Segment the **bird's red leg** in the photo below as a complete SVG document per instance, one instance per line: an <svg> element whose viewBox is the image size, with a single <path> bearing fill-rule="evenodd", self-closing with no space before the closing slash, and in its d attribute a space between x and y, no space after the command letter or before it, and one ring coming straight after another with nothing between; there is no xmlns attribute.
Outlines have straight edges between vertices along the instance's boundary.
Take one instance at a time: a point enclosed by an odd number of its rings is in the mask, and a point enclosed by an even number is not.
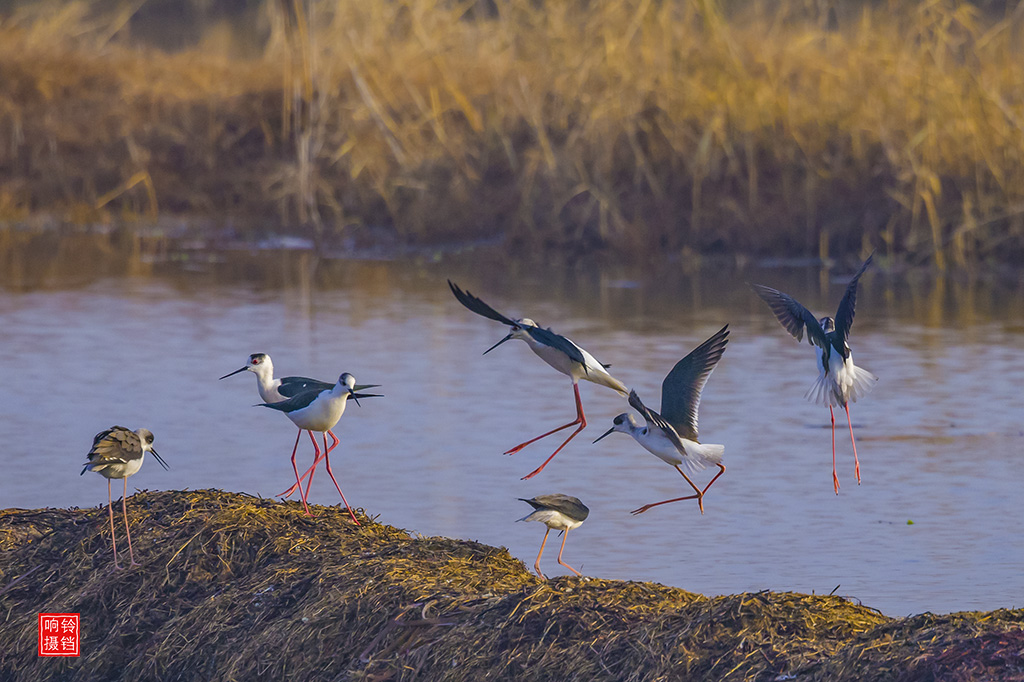
<svg viewBox="0 0 1024 682"><path fill-rule="evenodd" d="M315 453L313 465L311 467L308 471L309 477L303 498L308 500L308 496L311 486L316 465L323 459L316 440L311 430L307 432L314 446ZM325 449L326 447L326 438L325 440Z"/></svg>
<svg viewBox="0 0 1024 682"><path fill-rule="evenodd" d="M306 477L311 475L315 468L319 463L320 459L316 459L307 471L303 475L299 477L299 480L305 480ZM298 489L297 485L293 484L292 487L283 493L282 493L277 496L287 497ZM337 444L338 440L333 431L329 430L327 431L335 441L335 445ZM297 441L302 432L301 428L297 437Z"/></svg>
<svg viewBox="0 0 1024 682"><path fill-rule="evenodd" d="M134 559L133 551L128 523L126 508L127 484L127 478L124 478L124 491L122 499L122 505L126 530L130 553L131 563L130 561L130 566L140 566Z"/></svg>
<svg viewBox="0 0 1024 682"><path fill-rule="evenodd" d="M577 416L575 420L518 445L504 452L503 454L511 455L516 453L528 445L533 443L557 432L575 425L579 423L583 417L581 404L579 396L578 385L574 382L574 387L577 409Z"/></svg>
<svg viewBox="0 0 1024 682"><path fill-rule="evenodd" d="M291 460L296 478L296 485L300 492L300 497L306 514L312 517L305 499L301 494L301 481L298 474L295 458L296 456L298 442L298 438L297 436L295 447L292 454ZM299 433L300 437L302 432L300 429Z"/></svg>
<svg viewBox="0 0 1024 682"><path fill-rule="evenodd" d="M580 398L578 384L574 384L574 391L577 410L577 419L573 422L557 429L556 431L573 425L579 423L578 427L539 467L522 478L521 480L526 480L531 478L541 472L546 466L576 435L584 429L587 425Z"/></svg>
<svg viewBox="0 0 1024 682"><path fill-rule="evenodd" d="M582 573L581 573L566 563L562 561L562 553L564 549L565 542L567 538L568 530L563 533L563 539L561 547L559 553L557 561L559 564L564 566L574 573L578 576L582 577Z"/></svg>
<svg viewBox="0 0 1024 682"><path fill-rule="evenodd" d="M329 452L336 447L339 442L337 438L332 435L334 438L334 442L328 449L326 437L326 432L324 435L324 444L325 450L324 457L328 473L335 485L353 521L357 525L361 525L355 516L353 511L350 506L332 472L329 459Z"/></svg>
<svg viewBox="0 0 1024 682"><path fill-rule="evenodd" d="M540 562L548 536L550 532L550 528L548 528L546 532L539 552L537 558L535 562L535 569L539 577L545 580L547 580L546 576L542 572L540 568Z"/></svg>
<svg viewBox="0 0 1024 682"><path fill-rule="evenodd" d="M855 472L858 485L861 481L859 466L859 460L857 454L856 446L852 428L852 421L850 415L848 403L843 407L845 407L848 419L848 421L855 459Z"/></svg>
<svg viewBox="0 0 1024 682"><path fill-rule="evenodd" d="M313 471L318 463L323 458L316 439L311 431L307 431L314 446L315 453L313 465L309 472L309 478L307 482L307 486L303 497L304 501L308 500L308 496L311 486L313 478Z"/></svg>
<svg viewBox="0 0 1024 682"><path fill-rule="evenodd" d="M723 464L719 463L717 465L720 470L711 480L705 487L702 491L702 495L706 493L706 492L717 479L725 472L726 468Z"/></svg>
<svg viewBox="0 0 1024 682"><path fill-rule="evenodd" d="M117 558L116 544L115 531L112 508L112 501L111 482L108 478L108 509L111 529L114 560L114 565L115 569L121 569L121 567L118 563Z"/></svg>
<svg viewBox="0 0 1024 682"><path fill-rule="evenodd" d="M276 495L280 497L288 497L298 489L301 493L301 488L300 481L305 478L305 476L309 474L309 470L300 479L296 470L297 483L292 485L289 489L284 492ZM303 430L299 428L293 450L292 458L294 463L295 455L300 437Z"/></svg>
<svg viewBox="0 0 1024 682"><path fill-rule="evenodd" d="M674 465L676 469L686 480L695 491L695 495L680 497L649 504L632 511L631 514L636 515L643 513L651 508L665 504L690 499L698 499L698 503L702 514L704 513L702 502L703 493L684 472L680 469L678 465ZM722 473L720 470L719 475Z"/></svg>
<svg viewBox="0 0 1024 682"><path fill-rule="evenodd" d="M833 473L833 477L835 494L838 495L840 487L836 471L835 456L835 424L833 406L830 403L829 407L830 411L832 435L832 453Z"/></svg>

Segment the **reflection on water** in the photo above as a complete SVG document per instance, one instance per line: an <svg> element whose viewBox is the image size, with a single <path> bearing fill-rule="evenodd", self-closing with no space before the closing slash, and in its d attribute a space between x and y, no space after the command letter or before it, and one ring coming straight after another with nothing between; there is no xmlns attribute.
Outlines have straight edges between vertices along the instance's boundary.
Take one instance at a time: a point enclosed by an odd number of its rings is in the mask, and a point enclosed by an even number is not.
<svg viewBox="0 0 1024 682"><path fill-rule="evenodd" d="M1018 606L1024 550L1017 484L1023 433L1019 387L1024 384L1024 317L1021 281L981 277L941 280L928 273L865 274L851 340L859 363L882 378L870 396L852 407L864 484L855 485L849 437L837 436L840 496L832 494L828 411L802 400L815 375L812 350L788 337L744 281L760 281L792 293L819 315L834 310L849 270L822 279L814 269L653 266L509 265L493 254L408 262L320 260L301 252L176 252L165 240L83 236L77 242L9 232L0 246L0 322L6 368L0 460L8 474L0 481L0 508L104 504L102 479L77 475L94 433L115 423L151 428L171 471L148 464L130 483L137 488L221 488L270 496L288 487L294 428L284 416L252 406L259 398L249 374L216 381L256 351L271 353L279 372L333 379L343 370L381 387L386 397L349 408L335 432L343 439L333 468L350 501L387 522L419 533L464 537L504 546L531 565L544 532L536 524L514 524L530 509L516 498L560 491L580 497L593 511L566 548L566 560L587 574L608 578L653 580L708 594L767 589L846 594L891 615ZM448 276L510 315L526 314L585 345L648 402L657 405L661 380L673 363L727 321L734 332L724 358L707 385L701 407L701 437L726 446L727 472L708 493L704 517L687 501L633 517L630 508L685 493L679 475L620 433L590 444L626 406L614 392L584 382L580 390L590 426L531 481L519 481L560 443L555 436L508 458L501 451L573 417L572 385L516 342L481 356L506 330L461 308L446 289ZM318 477L310 499L326 505L339 502L328 477ZM553 554L543 568L556 574Z"/></svg>

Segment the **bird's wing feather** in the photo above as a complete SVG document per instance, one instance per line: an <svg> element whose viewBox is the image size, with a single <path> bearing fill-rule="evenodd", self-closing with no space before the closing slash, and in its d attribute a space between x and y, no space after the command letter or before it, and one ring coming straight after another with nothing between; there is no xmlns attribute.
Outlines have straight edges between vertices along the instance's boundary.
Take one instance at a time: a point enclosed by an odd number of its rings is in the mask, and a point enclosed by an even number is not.
<svg viewBox="0 0 1024 682"><path fill-rule="evenodd" d="M559 512L575 520L582 521L586 519L589 514L589 508L581 502L578 498L563 494L552 494L548 495L541 495L531 499L519 498L530 504L536 509L551 509Z"/></svg>
<svg viewBox="0 0 1024 682"><path fill-rule="evenodd" d="M629 396L628 401L629 405L639 412L646 422L649 428L654 428L660 430L679 450L683 450L683 445L677 432L673 425L667 421L660 415L643 404L635 390L631 390Z"/></svg>
<svg viewBox="0 0 1024 682"><path fill-rule="evenodd" d="M452 292L460 303L470 310L480 315L510 326L518 326L518 323L498 312L480 299L468 292L461 289L450 280L447 281Z"/></svg>
<svg viewBox="0 0 1024 682"><path fill-rule="evenodd" d="M140 440L137 434L123 427L115 426L100 433L95 436L93 445L88 455L89 463L108 463L127 462L141 457L143 453Z"/></svg>
<svg viewBox="0 0 1024 682"><path fill-rule="evenodd" d="M873 258L873 252L865 261L849 283L842 299L839 305L835 319L835 336L846 343L854 317L858 284L859 279L872 262Z"/></svg>
<svg viewBox="0 0 1024 682"><path fill-rule="evenodd" d="M556 349L564 353L571 359L588 369L586 359L578 346L567 338L556 333L551 330L535 326L524 326L523 329L533 338L540 343Z"/></svg>
<svg viewBox="0 0 1024 682"><path fill-rule="evenodd" d="M309 406L323 391L314 389L300 393L284 401L273 403L261 403L256 406L262 406L287 413L293 412Z"/></svg>
<svg viewBox="0 0 1024 682"><path fill-rule="evenodd" d="M803 340L804 331L806 327L809 342L824 349L827 345L827 340L819 322L809 310L792 297L777 290L763 285L751 284L753 289L768 305L784 328L799 341Z"/></svg>
<svg viewBox="0 0 1024 682"><path fill-rule="evenodd" d="M678 362L664 380L662 386L662 407L660 417L672 425L679 435L690 440L696 441L698 434L698 411L701 393L708 378L723 354L728 342L728 324Z"/></svg>
<svg viewBox="0 0 1024 682"><path fill-rule="evenodd" d="M333 384L310 378L304 377L285 377L280 380L279 393L287 398L289 398L311 390L323 391L333 389Z"/></svg>

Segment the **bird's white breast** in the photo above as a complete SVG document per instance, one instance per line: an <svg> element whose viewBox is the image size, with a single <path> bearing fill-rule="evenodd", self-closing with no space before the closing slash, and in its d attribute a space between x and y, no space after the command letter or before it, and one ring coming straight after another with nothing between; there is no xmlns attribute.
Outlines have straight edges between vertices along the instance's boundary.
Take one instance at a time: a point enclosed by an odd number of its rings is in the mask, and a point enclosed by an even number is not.
<svg viewBox="0 0 1024 682"><path fill-rule="evenodd" d="M332 391L323 391L309 406L287 414L293 423L300 428L318 432L325 432L333 428L340 419L345 409L347 401L347 393L338 396Z"/></svg>

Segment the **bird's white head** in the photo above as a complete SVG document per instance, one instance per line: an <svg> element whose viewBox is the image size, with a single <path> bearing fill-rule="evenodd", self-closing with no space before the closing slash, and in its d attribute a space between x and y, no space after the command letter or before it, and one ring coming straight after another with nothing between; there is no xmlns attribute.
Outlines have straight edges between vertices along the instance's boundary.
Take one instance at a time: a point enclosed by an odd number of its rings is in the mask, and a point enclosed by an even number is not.
<svg viewBox="0 0 1024 682"><path fill-rule="evenodd" d="M512 325L508 334L498 342L482 353L486 354L493 350L507 341L513 339L520 339L529 342L532 340L527 329L537 327L536 323L531 318L524 318L516 321L516 324Z"/></svg>
<svg viewBox="0 0 1024 682"><path fill-rule="evenodd" d="M245 371L250 371L256 374L261 380L268 381L273 377L273 365L270 356L264 353L255 353L250 355L245 365L241 368L219 378L223 379L238 373Z"/></svg>
<svg viewBox="0 0 1024 682"><path fill-rule="evenodd" d="M613 418L613 426L607 431L595 440L594 444L614 432L619 432L631 434L639 428L637 423L633 415L629 413L622 413Z"/></svg>
<svg viewBox="0 0 1024 682"><path fill-rule="evenodd" d="M346 372L340 375L338 383L342 386L348 389L349 394L350 393L354 392L355 385L356 385L354 376L350 373Z"/></svg>

